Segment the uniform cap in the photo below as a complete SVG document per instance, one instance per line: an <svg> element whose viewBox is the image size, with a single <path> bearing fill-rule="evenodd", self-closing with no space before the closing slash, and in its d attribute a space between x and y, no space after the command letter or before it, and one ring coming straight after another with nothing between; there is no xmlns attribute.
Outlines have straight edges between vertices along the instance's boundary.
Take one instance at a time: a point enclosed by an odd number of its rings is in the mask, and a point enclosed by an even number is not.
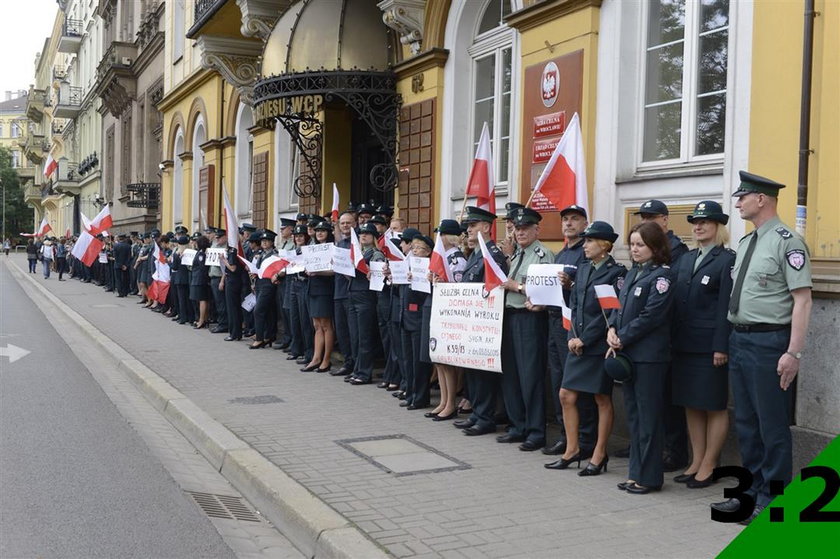
<svg viewBox="0 0 840 559"><path fill-rule="evenodd" d="M731 195L734 197L739 197L749 193L760 193L778 198L778 193L780 189L785 188L785 185L779 183L758 175L753 174L746 171L739 171L740 178L741 182L739 188Z"/></svg>
<svg viewBox="0 0 840 559"><path fill-rule="evenodd" d="M161 231L158 229L153 229L150 233L149 235L154 238L155 237L157 237L161 235Z"/></svg>
<svg viewBox="0 0 840 559"><path fill-rule="evenodd" d="M461 227L459 223L455 220L449 219L441 220L440 225L434 231L446 235L461 235Z"/></svg>
<svg viewBox="0 0 840 559"><path fill-rule="evenodd" d="M227 233L225 229L217 228L215 231L215 236L217 237L221 237L226 235Z"/></svg>
<svg viewBox="0 0 840 559"><path fill-rule="evenodd" d="M260 236L260 240L268 240L273 242L275 239L277 235L276 233L270 230L267 229L262 232Z"/></svg>
<svg viewBox="0 0 840 559"><path fill-rule="evenodd" d="M192 239L195 240L201 237L201 234L198 232L194 232L192 236Z"/></svg>
<svg viewBox="0 0 840 559"><path fill-rule="evenodd" d="M537 211L530 208L522 207L513 211L513 222L515 226L522 226L538 224L541 221L542 217Z"/></svg>
<svg viewBox="0 0 840 559"><path fill-rule="evenodd" d="M175 233L178 234L188 234L188 230L185 226L181 225L180 225L175 228Z"/></svg>
<svg viewBox="0 0 840 559"><path fill-rule="evenodd" d="M215 233L215 227L209 226L203 230L204 235L205 234L212 233Z"/></svg>
<svg viewBox="0 0 840 559"><path fill-rule="evenodd" d="M132 231L128 234L131 236L138 237L140 236L139 232L135 231Z"/></svg>
<svg viewBox="0 0 840 559"><path fill-rule="evenodd" d="M244 223L239 227L240 232L254 232L257 230L256 226L250 223Z"/></svg>
<svg viewBox="0 0 840 559"><path fill-rule="evenodd" d="M362 225L359 229L359 234L371 234L378 238L380 235L376 228L375 224L369 222Z"/></svg>
<svg viewBox="0 0 840 559"><path fill-rule="evenodd" d="M412 227L408 227L402 231L401 236L400 235L401 240L407 242L411 242L415 238L423 234L417 229Z"/></svg>
<svg viewBox="0 0 840 559"><path fill-rule="evenodd" d="M185 235L179 235L176 240L177 244L182 245L187 245L190 241L189 237Z"/></svg>
<svg viewBox="0 0 840 559"><path fill-rule="evenodd" d="M637 212L634 212L634 215L669 215L668 207L663 202L653 199L647 201L642 204Z"/></svg>
<svg viewBox="0 0 840 559"><path fill-rule="evenodd" d="M330 222L325 220L321 220L316 224L314 228L315 230L332 231L333 227L331 223Z"/></svg>
<svg viewBox="0 0 840 559"><path fill-rule="evenodd" d="M308 230L307 226L302 224L299 224L294 227L293 231L293 235L307 235L308 237Z"/></svg>
<svg viewBox="0 0 840 559"><path fill-rule="evenodd" d="M252 242L259 243L261 238L261 234L255 231L250 234L250 235L248 239L248 242Z"/></svg>
<svg viewBox="0 0 840 559"><path fill-rule="evenodd" d="M701 219L715 221L724 225L728 223L729 216L723 212L721 205L715 201L705 200L698 203L695 207L692 214L687 216L686 215L688 222L692 223L696 220L700 220Z"/></svg>
<svg viewBox="0 0 840 559"><path fill-rule="evenodd" d="M372 217L369 221L369 223L371 223L383 225L387 225L387 221L385 219L382 215L377 214Z"/></svg>
<svg viewBox="0 0 840 559"><path fill-rule="evenodd" d="M374 215L376 212L375 208L370 204L362 203L357 208L357 214L365 214Z"/></svg>
<svg viewBox="0 0 840 559"><path fill-rule="evenodd" d="M605 240L613 243L617 240L619 236L610 224L603 221L595 221L590 223L580 236L584 238L589 238Z"/></svg>
<svg viewBox="0 0 840 559"><path fill-rule="evenodd" d="M383 215L389 218L394 215L394 209L390 205L386 204L380 204L376 209L377 214Z"/></svg>
<svg viewBox="0 0 840 559"><path fill-rule="evenodd" d="M294 219L286 218L282 218L280 219L281 223L281 227L293 227L296 225L296 221Z"/></svg>
<svg viewBox="0 0 840 559"><path fill-rule="evenodd" d="M561 210L560 214L561 218L569 213L576 213L582 216L586 219L588 218L587 214L586 209L581 206L573 204Z"/></svg>
<svg viewBox="0 0 840 559"><path fill-rule="evenodd" d="M486 210L473 206L468 206L465 208L466 214L462 220L462 223L470 224L476 222L484 222L493 223L497 217L496 215Z"/></svg>
<svg viewBox="0 0 840 559"><path fill-rule="evenodd" d="M429 237L421 234L422 235L415 236L413 240L418 240L422 242L427 245L430 249L434 249L434 245L435 245L434 241Z"/></svg>
<svg viewBox="0 0 840 559"><path fill-rule="evenodd" d="M525 207L523 204L516 202L509 202L505 204L506 213L505 220L511 220L514 218L514 214L517 209Z"/></svg>
<svg viewBox="0 0 840 559"><path fill-rule="evenodd" d="M296 215L296 221L308 221L309 217L309 215L301 212Z"/></svg>
<svg viewBox="0 0 840 559"><path fill-rule="evenodd" d="M635 367L633 361L624 353L618 353L613 357L609 357L604 360L604 369L607 375L614 380L625 382L633 378Z"/></svg>

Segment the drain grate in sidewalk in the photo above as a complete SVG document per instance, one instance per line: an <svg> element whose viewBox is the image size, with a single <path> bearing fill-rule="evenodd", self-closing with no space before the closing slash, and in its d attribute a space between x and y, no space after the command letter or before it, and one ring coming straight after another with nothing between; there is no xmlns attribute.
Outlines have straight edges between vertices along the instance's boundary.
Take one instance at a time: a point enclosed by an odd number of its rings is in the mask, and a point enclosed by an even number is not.
<svg viewBox="0 0 840 559"><path fill-rule="evenodd" d="M399 476L441 472L470 469L470 465L449 456L431 447L402 434L395 434L334 441L339 445L366 460L386 472Z"/></svg>
<svg viewBox="0 0 840 559"><path fill-rule="evenodd" d="M191 491L186 491L207 515L214 518L237 520L251 522L260 522L260 519L243 503L241 498L237 497L213 494Z"/></svg>
<svg viewBox="0 0 840 559"><path fill-rule="evenodd" d="M284 402L284 400L274 395L258 395L260 396L244 397L239 397L227 400L229 403L236 404L261 405L265 404L282 403Z"/></svg>

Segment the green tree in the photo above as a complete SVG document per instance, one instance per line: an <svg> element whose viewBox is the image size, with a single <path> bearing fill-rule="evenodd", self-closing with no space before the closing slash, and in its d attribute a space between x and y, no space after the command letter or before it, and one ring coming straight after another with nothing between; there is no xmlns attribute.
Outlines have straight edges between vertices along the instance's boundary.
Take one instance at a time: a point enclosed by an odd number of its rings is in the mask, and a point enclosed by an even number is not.
<svg viewBox="0 0 840 559"><path fill-rule="evenodd" d="M24 202L24 193L20 178L15 168L12 167L12 158L11 151L4 147L0 147L0 181L2 181L2 189L4 193L5 213L5 219L1 230L5 230L6 236L12 240L13 245L18 244L23 240L20 236L21 232L34 232L33 215L33 209Z"/></svg>

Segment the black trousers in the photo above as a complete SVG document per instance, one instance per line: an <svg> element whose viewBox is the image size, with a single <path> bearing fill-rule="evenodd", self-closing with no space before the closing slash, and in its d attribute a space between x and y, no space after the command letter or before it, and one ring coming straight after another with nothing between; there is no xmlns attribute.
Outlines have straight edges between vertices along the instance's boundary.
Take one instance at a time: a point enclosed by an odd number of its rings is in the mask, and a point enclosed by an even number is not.
<svg viewBox="0 0 840 559"><path fill-rule="evenodd" d="M189 298L189 284L176 284L177 293L177 297L179 308L178 312L179 324L190 323L194 322L196 319L192 302Z"/></svg>
<svg viewBox="0 0 840 559"><path fill-rule="evenodd" d="M629 381L623 383L623 389L631 438L628 479L632 479L641 485L649 487L660 487L663 483L663 473L662 454L664 439L664 428L663 424L664 408L665 379L669 363L640 363L636 362L634 377Z"/></svg>
<svg viewBox="0 0 840 559"><path fill-rule="evenodd" d="M528 440L539 445L545 444L545 388L544 377L546 369L547 313L507 308L505 312L503 325L502 362L502 391L506 409L510 422L509 434L523 436Z"/></svg>
<svg viewBox="0 0 840 559"><path fill-rule="evenodd" d="M376 293L368 290L350 291L350 310L349 317L355 362L354 375L363 380L371 380L373 373L373 361L376 350L376 344L378 327L376 310L377 304Z"/></svg>
<svg viewBox="0 0 840 559"><path fill-rule="evenodd" d="M355 364L353 350L352 339L348 317L349 313L349 295L348 297L334 300L334 322L336 337L339 349L344 358L343 368L344 367L352 371Z"/></svg>
<svg viewBox="0 0 840 559"><path fill-rule="evenodd" d="M428 407L430 402L430 384L432 369L431 363L420 361L422 331L410 331L401 329L402 336L402 352L405 357L404 361L406 372L406 382L407 386L406 401L417 407Z"/></svg>
<svg viewBox="0 0 840 559"><path fill-rule="evenodd" d="M277 314L279 321L280 330L278 333L278 342L282 345L289 345L291 342L291 328L288 310L285 305L288 294L286 284L289 280L282 278L278 284L276 291L276 302Z"/></svg>
<svg viewBox="0 0 840 559"><path fill-rule="evenodd" d="M225 305L227 313L227 320L229 336L233 338L242 338L243 311L241 304L240 296L241 294L242 280L236 276L228 276L225 280L223 293L225 298Z"/></svg>
<svg viewBox="0 0 840 559"><path fill-rule="evenodd" d="M276 317L275 294L276 286L268 279L258 279L255 286L256 300L256 305L254 308L255 332L255 340L256 342L276 339L276 328L277 324Z"/></svg>
<svg viewBox="0 0 840 559"><path fill-rule="evenodd" d="M129 279L130 275L128 270L123 270L118 267L116 269L116 286L119 296L127 296L129 292Z"/></svg>
<svg viewBox="0 0 840 559"><path fill-rule="evenodd" d="M225 293L219 290L219 285L222 277L210 277L210 285L215 307L215 316L217 324L216 328L220 330L228 330L227 306Z"/></svg>
<svg viewBox="0 0 840 559"><path fill-rule="evenodd" d="M383 291L377 294L377 322L380 340L382 344L383 356L385 360L385 367L383 375L386 381L392 377L394 369L397 365L393 357L393 345L401 342L396 339L392 339L389 324L391 308L391 290L387 286Z"/></svg>

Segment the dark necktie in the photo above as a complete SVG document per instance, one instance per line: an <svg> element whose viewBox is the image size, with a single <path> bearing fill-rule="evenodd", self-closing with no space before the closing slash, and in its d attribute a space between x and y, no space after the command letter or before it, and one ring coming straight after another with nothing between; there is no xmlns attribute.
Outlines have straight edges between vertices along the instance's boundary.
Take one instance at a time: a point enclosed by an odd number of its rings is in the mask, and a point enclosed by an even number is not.
<svg viewBox="0 0 840 559"><path fill-rule="evenodd" d="M730 297L729 312L734 315L736 314L739 308L740 296L743 285L749 264L757 243L757 233L753 232L743 260Z"/></svg>

